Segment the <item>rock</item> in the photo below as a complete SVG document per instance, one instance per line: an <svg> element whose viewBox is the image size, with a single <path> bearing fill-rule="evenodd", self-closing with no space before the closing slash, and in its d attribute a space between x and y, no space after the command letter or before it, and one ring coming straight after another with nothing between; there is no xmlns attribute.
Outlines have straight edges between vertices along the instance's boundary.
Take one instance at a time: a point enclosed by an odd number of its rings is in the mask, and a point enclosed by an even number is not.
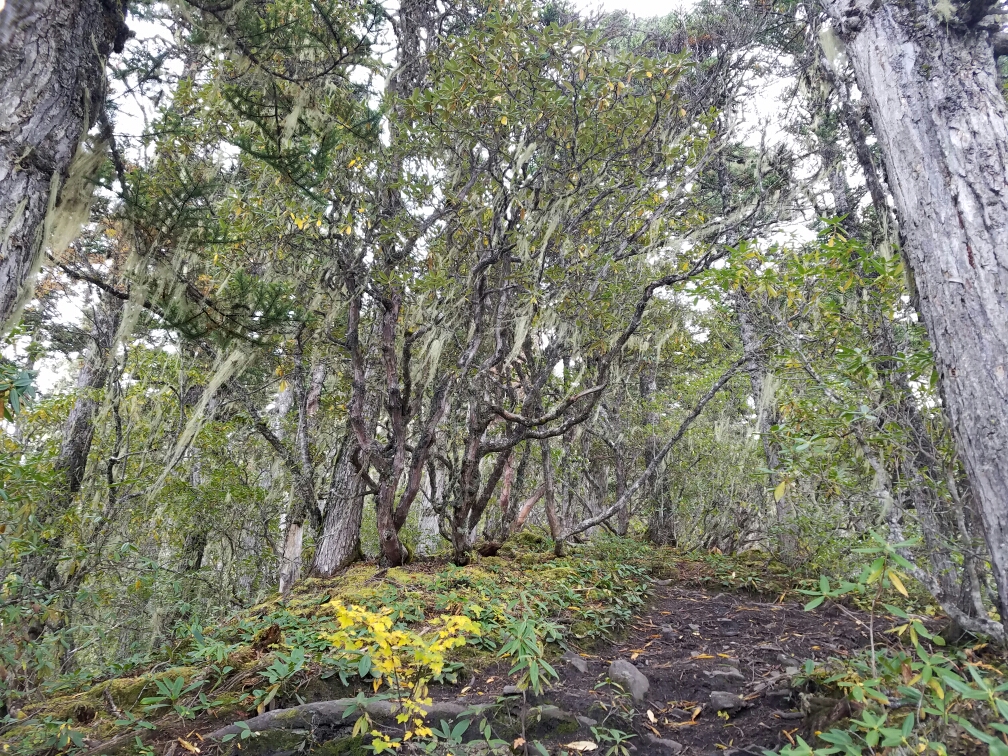
<svg viewBox="0 0 1008 756"><path fill-rule="evenodd" d="M745 706L745 701L738 695L734 693L726 691L713 691L710 695L711 706L717 711L721 711L732 712L740 710Z"/></svg>
<svg viewBox="0 0 1008 756"><path fill-rule="evenodd" d="M788 666L785 670L785 674L792 677L797 676L800 672L799 668L794 666Z"/></svg>
<svg viewBox="0 0 1008 756"><path fill-rule="evenodd" d="M555 721L556 722L567 722L574 723L578 721L573 714L562 709L554 705L544 705L537 708L539 720L543 722Z"/></svg>
<svg viewBox="0 0 1008 756"><path fill-rule="evenodd" d="M581 715L577 715L576 718L577 722L582 726L588 728L595 726L599 723L593 718Z"/></svg>
<svg viewBox="0 0 1008 756"><path fill-rule="evenodd" d="M791 701L793 696L793 691L788 688L783 688L779 689L769 690L764 694L765 699L769 702L779 706Z"/></svg>
<svg viewBox="0 0 1008 756"><path fill-rule="evenodd" d="M521 692L516 685L509 685L504 687L501 694L504 697L520 696Z"/></svg>
<svg viewBox="0 0 1008 756"><path fill-rule="evenodd" d="M779 663L786 667L796 667L800 666L800 662L796 659L788 655L782 653L778 655L777 659Z"/></svg>
<svg viewBox="0 0 1008 756"><path fill-rule="evenodd" d="M669 625L661 625L660 632L664 640L678 640L678 634L673 626Z"/></svg>
<svg viewBox="0 0 1008 756"><path fill-rule="evenodd" d="M735 658L724 658L721 663L729 667L732 667L736 669L740 669L740 663L739 659Z"/></svg>
<svg viewBox="0 0 1008 756"><path fill-rule="evenodd" d="M689 624L688 626L692 632L699 632L700 630L700 626L696 624Z"/></svg>
<svg viewBox="0 0 1008 756"><path fill-rule="evenodd" d="M571 667L581 674L587 673L588 669L588 664L580 655L572 651L567 651L561 658Z"/></svg>
<svg viewBox="0 0 1008 756"><path fill-rule="evenodd" d="M738 624L734 618L719 618L718 621L722 637L735 637L740 635Z"/></svg>
<svg viewBox="0 0 1008 756"><path fill-rule="evenodd" d="M717 679L735 682L744 682L746 678L738 669L729 667L707 672L706 674L713 679Z"/></svg>
<svg viewBox="0 0 1008 756"><path fill-rule="evenodd" d="M609 679L618 684L633 697L634 701L642 701L649 690L650 685L648 679L633 664L626 660L619 659L612 662L609 667L608 673Z"/></svg>
<svg viewBox="0 0 1008 756"><path fill-rule="evenodd" d="M673 740L659 738L649 733L646 738L649 744L660 750L661 753L674 754L679 754L683 749L683 745ZM655 751L648 750L650 754Z"/></svg>

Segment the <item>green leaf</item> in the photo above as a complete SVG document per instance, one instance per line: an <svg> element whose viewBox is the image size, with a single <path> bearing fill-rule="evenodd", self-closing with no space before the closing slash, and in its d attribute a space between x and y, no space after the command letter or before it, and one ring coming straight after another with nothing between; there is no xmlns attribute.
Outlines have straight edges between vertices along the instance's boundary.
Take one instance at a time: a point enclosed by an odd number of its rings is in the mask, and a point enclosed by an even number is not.
<svg viewBox="0 0 1008 756"><path fill-rule="evenodd" d="M901 729L901 733L904 739L905 738L909 737L913 729L915 718L913 713L909 713L904 720Z"/></svg>
<svg viewBox="0 0 1008 756"><path fill-rule="evenodd" d="M804 607L804 611L810 611L815 608L821 605L825 600L826 596L818 596L807 603Z"/></svg>
<svg viewBox="0 0 1008 756"><path fill-rule="evenodd" d="M460 741L470 724L470 720L464 719L459 721L451 731L451 739L454 741Z"/></svg>

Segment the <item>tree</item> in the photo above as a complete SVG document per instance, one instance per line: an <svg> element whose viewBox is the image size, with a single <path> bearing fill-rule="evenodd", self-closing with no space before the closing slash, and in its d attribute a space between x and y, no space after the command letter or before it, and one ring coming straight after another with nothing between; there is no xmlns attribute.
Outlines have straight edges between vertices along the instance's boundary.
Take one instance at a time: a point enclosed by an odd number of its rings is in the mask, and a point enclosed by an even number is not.
<svg viewBox="0 0 1008 756"><path fill-rule="evenodd" d="M1008 108L998 86L992 47L992 23L984 19L996 4L989 2L954 2L937 6L924 2L868 4L849 0L830 0L826 5L869 106L899 220L904 254L913 274L914 294L933 346L943 399L958 449L979 502L1003 621L1008 624L1008 465L1008 219Z"/></svg>
<svg viewBox="0 0 1008 756"><path fill-rule="evenodd" d="M19 308L33 293L32 281L42 248L58 221L57 217L75 198L63 196L63 188L84 137L105 109L105 63L112 51L121 52L127 37L125 0L46 0L42 2L8 2L0 11L0 97L4 115L0 117L0 228L4 229L0 243L0 330L7 331Z"/></svg>

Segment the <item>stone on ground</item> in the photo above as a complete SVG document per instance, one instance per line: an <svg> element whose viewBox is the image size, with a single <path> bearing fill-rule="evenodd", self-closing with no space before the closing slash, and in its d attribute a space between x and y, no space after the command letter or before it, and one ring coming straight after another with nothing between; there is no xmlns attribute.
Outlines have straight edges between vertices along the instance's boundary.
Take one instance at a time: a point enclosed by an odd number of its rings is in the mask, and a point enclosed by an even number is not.
<svg viewBox="0 0 1008 756"><path fill-rule="evenodd" d="M571 667L581 674L587 673L588 667L586 660L576 653L572 651L567 651L561 658Z"/></svg>
<svg viewBox="0 0 1008 756"><path fill-rule="evenodd" d="M742 709L745 705L744 699L740 696L734 693L726 691L713 691L710 695L711 706L717 711L733 712Z"/></svg>
<svg viewBox="0 0 1008 756"><path fill-rule="evenodd" d="M642 701L649 690L650 685L646 676L642 673L629 661L619 658L611 663L608 672L609 679L618 684L633 697L634 701Z"/></svg>
<svg viewBox="0 0 1008 756"><path fill-rule="evenodd" d="M683 745L673 740L660 738L649 734L647 737L648 744L655 749L649 749L647 753L679 754L683 749Z"/></svg>

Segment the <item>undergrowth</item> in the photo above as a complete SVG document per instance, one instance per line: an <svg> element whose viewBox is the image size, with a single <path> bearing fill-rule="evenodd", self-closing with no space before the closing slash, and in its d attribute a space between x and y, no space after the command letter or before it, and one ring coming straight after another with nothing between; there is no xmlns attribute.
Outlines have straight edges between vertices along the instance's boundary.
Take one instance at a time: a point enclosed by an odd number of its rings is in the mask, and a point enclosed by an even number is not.
<svg viewBox="0 0 1008 756"><path fill-rule="evenodd" d="M545 537L529 530L495 557L483 558L466 568L428 562L385 571L367 563L355 565L336 578L303 580L287 597L278 596L213 627L179 622L173 640L150 654L124 659L101 669L85 669L48 679L31 699L16 701L3 720L5 752L17 754L85 750L116 738L135 737L134 752L154 737L193 730L196 720L233 721L268 709L364 691L374 695L402 658L404 677L395 687L425 694L426 683L456 683L463 671L509 656L518 684L535 688L550 677L547 658L572 644L588 645L621 632L646 600L650 584L645 545L610 538L561 560L551 556ZM433 622L452 629L452 642L438 646L424 640ZM431 734L422 724L405 733Z"/></svg>

